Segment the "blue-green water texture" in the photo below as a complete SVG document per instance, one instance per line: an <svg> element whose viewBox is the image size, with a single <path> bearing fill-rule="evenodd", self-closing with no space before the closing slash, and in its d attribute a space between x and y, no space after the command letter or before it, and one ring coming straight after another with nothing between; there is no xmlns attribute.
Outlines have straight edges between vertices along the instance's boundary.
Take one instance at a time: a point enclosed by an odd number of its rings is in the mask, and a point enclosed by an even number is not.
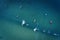
<svg viewBox="0 0 60 40"><path fill-rule="evenodd" d="M58 0L0 0L0 40L60 40L60 1ZM24 19L26 23L22 25L22 22ZM35 32L34 29L34 28L37 28ZM35 18L35 22L34 20Z"/></svg>

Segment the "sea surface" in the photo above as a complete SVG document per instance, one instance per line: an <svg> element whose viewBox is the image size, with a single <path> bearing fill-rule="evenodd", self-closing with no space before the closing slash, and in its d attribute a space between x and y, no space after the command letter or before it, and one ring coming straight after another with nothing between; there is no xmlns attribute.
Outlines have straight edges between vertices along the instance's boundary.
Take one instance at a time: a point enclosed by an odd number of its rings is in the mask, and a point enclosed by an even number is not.
<svg viewBox="0 0 60 40"><path fill-rule="evenodd" d="M0 40L60 40L60 1L58 0L0 0ZM24 20L24 25L23 23Z"/></svg>

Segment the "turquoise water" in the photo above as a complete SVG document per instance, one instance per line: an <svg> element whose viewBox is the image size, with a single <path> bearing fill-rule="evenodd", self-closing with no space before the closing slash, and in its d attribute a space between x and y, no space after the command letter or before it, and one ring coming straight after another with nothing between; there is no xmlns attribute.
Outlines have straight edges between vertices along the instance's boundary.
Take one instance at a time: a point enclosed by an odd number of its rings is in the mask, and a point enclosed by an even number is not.
<svg viewBox="0 0 60 40"><path fill-rule="evenodd" d="M31 1L29 0L21 1L17 1L13 0L7 1L7 2L3 0L4 1L1 8L0 7L1 10L0 15L1 13L0 18L0 33L1 37L0 35L0 40L60 40L60 24L59 26L60 22L60 16L59 12L58 12L49 5L46 4L40 1L33 1L35 0ZM27 23L23 25L24 26L21 25L22 21L23 20L27 21L25 22ZM34 32L33 30L35 27L39 29L40 30L38 30ZM52 20L52 24L50 24L50 20ZM36 22L34 22L34 19L36 19ZM28 24L30 25L27 26L26 24ZM6 2L6 6L5 3L4 2ZM44 30L46 31L43 31Z"/></svg>

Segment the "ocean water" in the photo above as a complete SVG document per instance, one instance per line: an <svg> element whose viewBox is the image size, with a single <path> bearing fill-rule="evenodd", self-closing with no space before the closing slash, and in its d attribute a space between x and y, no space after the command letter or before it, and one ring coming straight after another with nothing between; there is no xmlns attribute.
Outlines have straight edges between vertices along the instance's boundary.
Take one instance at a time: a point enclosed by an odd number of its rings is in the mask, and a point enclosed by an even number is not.
<svg viewBox="0 0 60 40"><path fill-rule="evenodd" d="M58 0L0 0L0 40L60 40L60 1ZM23 22L24 20L24 24Z"/></svg>

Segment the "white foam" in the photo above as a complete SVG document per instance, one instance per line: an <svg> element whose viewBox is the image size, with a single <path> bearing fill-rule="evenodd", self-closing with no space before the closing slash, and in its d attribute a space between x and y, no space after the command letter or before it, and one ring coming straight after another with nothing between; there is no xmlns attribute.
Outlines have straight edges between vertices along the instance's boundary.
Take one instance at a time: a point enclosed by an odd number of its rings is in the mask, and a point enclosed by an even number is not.
<svg viewBox="0 0 60 40"><path fill-rule="evenodd" d="M34 32L37 31L37 28L34 28L33 30Z"/></svg>
<svg viewBox="0 0 60 40"><path fill-rule="evenodd" d="M26 23L25 20L22 20L22 26Z"/></svg>

